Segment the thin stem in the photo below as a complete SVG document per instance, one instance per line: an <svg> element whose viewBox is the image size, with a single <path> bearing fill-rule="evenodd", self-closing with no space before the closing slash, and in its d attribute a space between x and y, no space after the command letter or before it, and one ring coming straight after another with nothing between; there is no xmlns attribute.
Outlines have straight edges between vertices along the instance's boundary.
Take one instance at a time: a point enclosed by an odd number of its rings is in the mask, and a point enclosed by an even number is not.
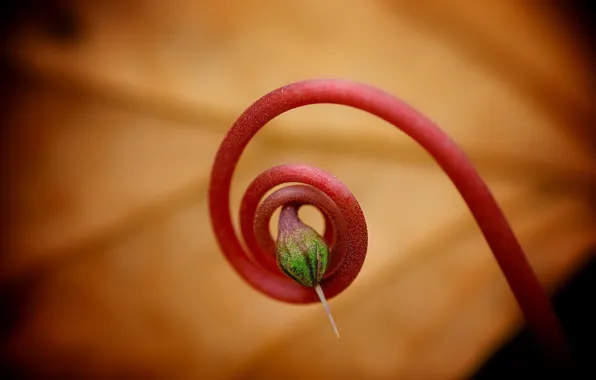
<svg viewBox="0 0 596 380"><path fill-rule="evenodd" d="M212 226L221 249L232 266L248 283L265 294L283 301L302 303L315 301L312 290L293 283L258 264L242 247L231 222L229 191L234 170L243 151L251 139L266 123L286 111L306 105L324 103L345 105L368 112L390 123L418 142L435 160L451 180L465 201L479 226L519 305L531 330L553 357L562 357L568 353L567 343L561 327L547 296L535 275L519 243L492 194L467 157L457 145L431 121L402 101L382 91L359 83L337 80L309 80L291 84L273 91L255 102L239 117L224 139L216 156L212 172L209 196ZM300 182L317 188L326 194L340 209L347 227L347 251L337 271L320 285L330 299L350 285L360 271L365 257L368 237L364 217L357 202L346 187L328 173L305 165L286 165L271 169L254 180L242 201L252 205L242 208L243 212L256 210L256 205L268 190L282 183Z"/></svg>
<svg viewBox="0 0 596 380"><path fill-rule="evenodd" d="M298 207L294 204L287 204L282 207L278 226L279 230L290 230L295 227L303 224L301 220L299 219L298 214Z"/></svg>

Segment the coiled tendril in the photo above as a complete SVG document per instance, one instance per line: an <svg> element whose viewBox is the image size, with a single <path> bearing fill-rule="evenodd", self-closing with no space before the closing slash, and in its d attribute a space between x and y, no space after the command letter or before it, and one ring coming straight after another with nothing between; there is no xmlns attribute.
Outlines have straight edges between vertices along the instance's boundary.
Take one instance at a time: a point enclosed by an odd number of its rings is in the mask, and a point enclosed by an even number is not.
<svg viewBox="0 0 596 380"><path fill-rule="evenodd" d="M285 86L273 91L256 101L238 118L221 143L213 165L209 193L209 203L212 226L220 248L231 265L245 281L264 294L282 301L294 303L310 303L319 300L312 289L298 284L284 275L276 265L275 246L268 229L271 214L279 207L290 204L297 206L309 204L321 210L325 218L325 239L331 247L328 271L320 284L328 298L338 295L352 283L361 269L366 255L368 236L364 215L356 199L338 179L320 169L304 165L282 165L271 168L260 175L250 184L241 202L240 217L241 232L249 252L244 250L234 230L230 210L230 188L234 170L243 151L255 134L268 122L284 112L306 105L324 103L345 105L371 113L400 129L426 149L449 177L467 204L491 249L517 300L529 326L548 351L557 357L567 353L566 340L558 320L519 243L490 191L461 149L444 133L427 118L400 100L375 88L357 83L339 80L307 80ZM277 185L291 182L303 183L279 189L260 203L265 194Z"/></svg>

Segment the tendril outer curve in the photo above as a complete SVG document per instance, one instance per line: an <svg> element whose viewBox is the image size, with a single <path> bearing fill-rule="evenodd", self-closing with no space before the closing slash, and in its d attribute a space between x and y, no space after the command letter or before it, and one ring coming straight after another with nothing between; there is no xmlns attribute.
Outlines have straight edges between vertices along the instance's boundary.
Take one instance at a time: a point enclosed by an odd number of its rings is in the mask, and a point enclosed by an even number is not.
<svg viewBox="0 0 596 380"><path fill-rule="evenodd" d="M275 245L269 233L269 221L273 212L285 204L312 205L320 209L325 218L325 239L331 248L329 269L320 285L329 299L339 294L353 282L361 269L366 255L368 236L364 215L356 199L338 179L320 169L305 165L282 165L271 168L255 178L248 188L241 202L240 223L243 237L249 252L245 251L233 227L230 205L230 189L234 170L245 148L258 131L272 119L289 110L312 104L338 104L363 110L388 122L412 138L430 154L452 181L473 214L524 315L527 324L549 353L556 357L566 356L568 349L565 336L546 294L534 273L520 245L491 192L461 149L431 121L402 101L373 87L351 81L318 79L293 83L273 91L258 100L242 113L222 141L213 164L209 192L209 204L212 227L220 248L230 264L244 280L257 290L275 299L292 303L309 303L319 301L313 289L299 285L283 275L275 263ZM279 189L261 202L266 193L276 186L292 182L301 184Z"/></svg>

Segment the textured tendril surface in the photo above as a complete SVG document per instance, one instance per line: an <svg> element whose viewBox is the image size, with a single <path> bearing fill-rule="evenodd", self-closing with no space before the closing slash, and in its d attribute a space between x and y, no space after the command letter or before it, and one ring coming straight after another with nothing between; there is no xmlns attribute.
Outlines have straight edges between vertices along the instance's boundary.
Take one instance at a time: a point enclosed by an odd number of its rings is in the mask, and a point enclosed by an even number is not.
<svg viewBox="0 0 596 380"><path fill-rule="evenodd" d="M272 214L277 208L290 204L298 206L308 204L317 207L325 217L325 239L330 248L328 269L320 285L329 299L339 294L353 282L363 265L367 250L368 236L364 215L355 197L338 179L320 169L305 165L280 165L266 171L253 180L241 201L240 224L245 244L249 252L245 251L233 227L230 206L230 189L234 170L247 144L264 125L282 113L305 105L325 103L350 106L377 116L403 131L426 149L449 177L467 204L488 243L518 302L528 325L550 354L556 357L566 356L568 350L565 337L547 296L537 279L519 243L490 191L461 149L431 121L397 98L367 85L339 80L309 80L291 84L273 91L256 101L237 120L222 141L212 169L209 196L210 215L214 232L220 248L231 265L243 279L260 292L279 300L292 303L309 303L319 301L312 288L299 285L280 272L275 259L275 244L270 235L269 222ZM277 190L261 202L267 192L278 185L291 182L298 183Z"/></svg>

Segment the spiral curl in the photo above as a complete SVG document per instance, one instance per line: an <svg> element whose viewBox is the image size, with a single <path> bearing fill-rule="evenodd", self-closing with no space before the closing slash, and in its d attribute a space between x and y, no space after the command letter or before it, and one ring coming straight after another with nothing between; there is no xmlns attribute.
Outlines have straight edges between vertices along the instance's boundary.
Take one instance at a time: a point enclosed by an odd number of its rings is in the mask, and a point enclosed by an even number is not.
<svg viewBox="0 0 596 380"><path fill-rule="evenodd" d="M234 170L247 144L264 125L286 111L306 105L323 103L345 105L373 114L398 128L425 148L449 177L470 209L509 284L529 326L548 352L558 358L566 355L568 348L564 334L547 296L535 275L521 247L491 192L461 149L431 121L402 101L382 91L360 83L338 80L307 80L282 87L262 97L245 110L225 136L217 153L212 169L209 193L209 202L212 227L221 250L231 265L245 281L264 294L279 300L292 303L306 303L317 302L318 298L312 289L299 285L283 275L276 265L274 254L275 246L268 229L269 221L274 210L285 204L309 204L318 208L325 217L325 238L331 248L329 269L320 285L329 299L337 295L352 283L361 269L366 255L368 236L364 215L356 199L338 179L320 169L304 165L282 165L271 168L260 175L250 184L241 202L240 221L243 238L250 253L245 252L233 227L230 209L230 188ZM264 195L274 187L289 182L303 183L279 189L261 202Z"/></svg>

